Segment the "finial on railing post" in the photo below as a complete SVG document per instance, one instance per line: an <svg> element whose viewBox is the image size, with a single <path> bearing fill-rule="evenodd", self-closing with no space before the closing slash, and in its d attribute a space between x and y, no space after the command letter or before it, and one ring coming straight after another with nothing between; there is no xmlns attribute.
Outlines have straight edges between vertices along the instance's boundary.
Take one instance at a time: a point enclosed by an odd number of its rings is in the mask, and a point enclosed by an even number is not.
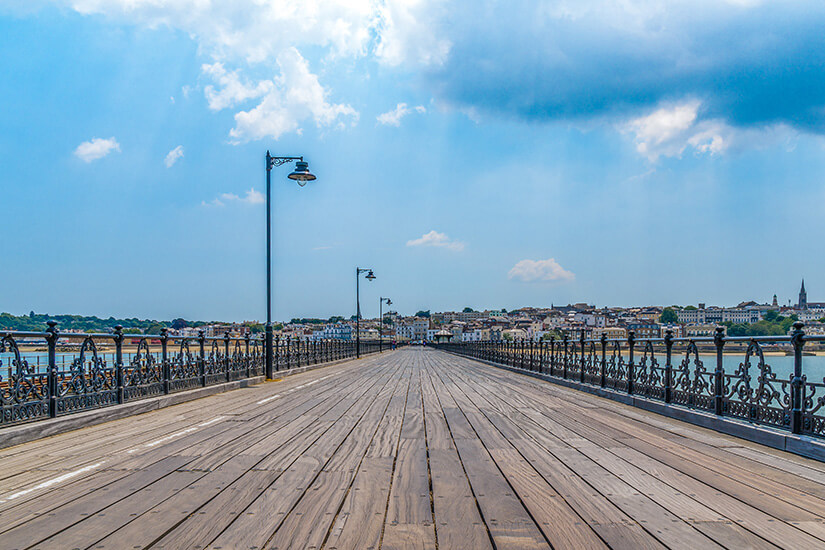
<svg viewBox="0 0 825 550"><path fill-rule="evenodd" d="M124 340L123 329L122 325L116 325L114 328L114 335L113 339L116 347L115 358L115 366L117 390L117 402L121 405L124 401L124 389L122 345Z"/></svg>
<svg viewBox="0 0 825 550"><path fill-rule="evenodd" d="M51 320L47 322L46 337L48 348L48 379L49 401L49 413L52 418L57 417L58 380L58 372L56 362L56 345L59 338L59 332L55 321Z"/></svg>
<svg viewBox="0 0 825 550"><path fill-rule="evenodd" d="M804 343L804 334L803 330L804 324L797 320L793 325L793 330L791 336L791 340L794 350L794 371L791 383L791 416L790 421L792 433L799 434L803 432L803 411L804 389L806 378L802 372L802 350Z"/></svg>
<svg viewBox="0 0 825 550"><path fill-rule="evenodd" d="M714 375L714 411L716 415L722 415L724 411L724 376L723 349L725 341L725 328L717 325L714 335L714 344L716 348L716 367Z"/></svg>
<svg viewBox="0 0 825 550"><path fill-rule="evenodd" d="M673 334L673 330L667 329L665 333L664 341L666 349L665 377L664 396L665 403L670 403L672 398L673 379L672 374L672 360Z"/></svg>

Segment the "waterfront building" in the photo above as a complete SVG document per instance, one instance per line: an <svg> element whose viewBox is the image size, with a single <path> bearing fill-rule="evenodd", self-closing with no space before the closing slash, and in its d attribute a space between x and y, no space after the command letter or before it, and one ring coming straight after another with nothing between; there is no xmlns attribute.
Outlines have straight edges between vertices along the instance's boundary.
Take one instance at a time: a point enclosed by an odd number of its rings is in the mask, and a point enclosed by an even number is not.
<svg viewBox="0 0 825 550"><path fill-rule="evenodd" d="M701 337L714 336L716 329L718 325L712 324L705 324L701 325L688 325L684 326L683 330L685 338ZM726 335L726 328L722 327L724 330Z"/></svg>

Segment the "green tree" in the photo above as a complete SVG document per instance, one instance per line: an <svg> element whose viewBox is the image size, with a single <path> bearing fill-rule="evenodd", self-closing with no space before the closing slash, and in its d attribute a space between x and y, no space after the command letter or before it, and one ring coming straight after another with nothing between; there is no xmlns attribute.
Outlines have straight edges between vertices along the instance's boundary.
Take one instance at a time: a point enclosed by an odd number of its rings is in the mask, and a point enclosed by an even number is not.
<svg viewBox="0 0 825 550"><path fill-rule="evenodd" d="M251 323L250 322L249 327L250 332L254 334L263 333L265 329L264 325L260 323Z"/></svg>
<svg viewBox="0 0 825 550"><path fill-rule="evenodd" d="M659 319L660 323L670 324L678 322L678 317L676 312L670 307L665 307Z"/></svg>
<svg viewBox="0 0 825 550"><path fill-rule="evenodd" d="M689 311L694 311L698 309L698 308L692 305L689 305L684 307L684 310Z"/></svg>
<svg viewBox="0 0 825 550"><path fill-rule="evenodd" d="M181 318L177 318L172 321L171 326L172 329L178 330L189 327L189 323L185 320Z"/></svg>
<svg viewBox="0 0 825 550"><path fill-rule="evenodd" d="M144 334L156 335L160 334L161 330L166 327L158 323L155 323L148 326L144 329Z"/></svg>
<svg viewBox="0 0 825 550"><path fill-rule="evenodd" d="M474 312L474 309L470 307L466 307L463 309L463 313L469 313Z"/></svg>
<svg viewBox="0 0 825 550"><path fill-rule="evenodd" d="M422 317L429 318L430 316L430 310L425 310L427 311L420 310L422 311L418 311L415 315L417 317Z"/></svg>
<svg viewBox="0 0 825 550"><path fill-rule="evenodd" d="M775 322L779 317L779 315L778 311L774 310L769 310L771 311L767 311L764 317L764 320L771 322Z"/></svg>
<svg viewBox="0 0 825 550"><path fill-rule="evenodd" d="M513 337L511 333L503 333L502 336L503 340L508 341L508 342L513 341Z"/></svg>

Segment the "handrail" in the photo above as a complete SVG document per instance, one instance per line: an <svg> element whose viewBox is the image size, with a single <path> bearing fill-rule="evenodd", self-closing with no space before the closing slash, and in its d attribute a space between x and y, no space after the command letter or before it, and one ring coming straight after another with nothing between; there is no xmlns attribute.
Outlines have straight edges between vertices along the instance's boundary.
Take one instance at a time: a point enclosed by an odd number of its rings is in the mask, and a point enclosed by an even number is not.
<svg viewBox="0 0 825 550"><path fill-rule="evenodd" d="M45 332L0 330L0 427L59 416L185 390L265 375L263 336L205 336L203 330L196 336L170 335L165 329L159 334L127 334L117 325L111 333L61 333L54 321ZM330 339L306 341L278 336L274 347L276 372L307 366L328 363L356 357L355 341ZM364 355L379 352L378 342L364 341L360 346ZM59 345L65 342L80 346L67 357ZM33 340L40 340L35 345L46 348L35 352L24 349ZM115 344L112 352L108 344Z"/></svg>
<svg viewBox="0 0 825 550"><path fill-rule="evenodd" d="M816 377L806 370L803 349L806 342L825 343L825 335L805 335L802 322L795 322L790 335L782 336L726 337L723 327L717 327L713 336L675 337L670 329L663 338L636 338L634 331L629 331L626 338L571 338L566 334L560 339L553 336L547 340L488 341L434 344L439 349L505 366L606 389L766 425L800 434L825 437L825 367ZM786 373L777 372L770 363L782 362L775 357L765 356L764 346L784 343L793 354ZM710 360L706 353L709 344L715 356ZM733 361L733 349L742 360Z"/></svg>

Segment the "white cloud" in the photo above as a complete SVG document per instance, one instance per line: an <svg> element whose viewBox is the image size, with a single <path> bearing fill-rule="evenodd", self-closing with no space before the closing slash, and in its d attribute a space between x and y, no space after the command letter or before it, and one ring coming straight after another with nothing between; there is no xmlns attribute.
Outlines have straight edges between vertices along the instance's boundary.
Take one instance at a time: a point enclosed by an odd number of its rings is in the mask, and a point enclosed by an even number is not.
<svg viewBox="0 0 825 550"><path fill-rule="evenodd" d="M623 130L634 134L637 151L653 163L661 157L680 157L689 147L697 154L720 155L731 149L758 148L772 145L779 141L785 142L787 147L792 148L798 133L787 125L779 124L758 128L736 128L719 119L701 119L702 102L693 99L660 107L648 115L631 120Z"/></svg>
<svg viewBox="0 0 825 550"><path fill-rule="evenodd" d="M573 273L565 269L553 258L542 260L531 260L527 259L519 261L508 273L508 279L518 279L525 282L550 281L572 281L576 278Z"/></svg>
<svg viewBox="0 0 825 550"><path fill-rule="evenodd" d="M171 150L166 156L164 162L167 168L172 167L178 160L184 156L184 152L183 147L180 145Z"/></svg>
<svg viewBox="0 0 825 550"><path fill-rule="evenodd" d="M326 50L328 58L360 58L372 53L383 63L394 66L407 62L429 64L442 63L450 49L450 41L445 38L448 22L443 22L445 9L450 5L442 0L294 0L288 1L236 0L230 1L186 0L53 0L60 4L70 4L78 13L103 15L116 21L156 28L163 26L181 30L197 40L205 52L220 60L243 60L249 63L259 63L274 58L290 47Z"/></svg>
<svg viewBox="0 0 825 550"><path fill-rule="evenodd" d="M205 201L202 202L202 206L212 206L221 207L231 203L250 204L261 204L265 202L265 196L253 188L250 188L243 197L237 195L232 193L223 193L218 197L209 202Z"/></svg>
<svg viewBox="0 0 825 550"><path fill-rule="evenodd" d="M421 114L426 113L426 108L422 105L415 106L414 108L410 108L406 103L398 103L395 109L381 114L377 116L377 121L382 125L400 126L401 120L404 117L413 112Z"/></svg>
<svg viewBox="0 0 825 550"><path fill-rule="evenodd" d="M262 81L253 86L247 82L242 82L238 71L227 72L222 63L202 64L202 73L210 77L219 85L221 89L217 90L211 85L205 86L204 93L210 109L216 111L224 109L267 94L273 88L273 83L268 80Z"/></svg>
<svg viewBox="0 0 825 550"><path fill-rule="evenodd" d="M463 242L452 240L445 234L433 230L419 238L407 241L406 246L410 247L417 246L428 246L445 248L454 251L460 251L464 249L465 245Z"/></svg>
<svg viewBox="0 0 825 550"><path fill-rule="evenodd" d="M442 10L448 4L437 0L388 0L378 5L376 22L377 40L375 54L383 63L393 66L412 61L424 65L440 65L444 63L450 52L452 44L446 35Z"/></svg>
<svg viewBox="0 0 825 550"><path fill-rule="evenodd" d="M295 48L289 48L276 58L281 74L271 81L264 81L252 86L238 82L236 73L226 73L221 66L218 71L214 66L207 66L210 74L224 80L229 87L216 91L210 87L207 96L211 106L229 106L239 101L262 95L262 99L257 106L249 110L236 113L235 118L236 126L229 132L233 142L240 143L269 137L275 139L288 132L302 133L301 122L307 119L313 120L318 128L344 128L344 119L349 119L353 125L357 122L359 115L350 105L327 102L328 91L320 84L317 76L311 73L307 62Z"/></svg>
<svg viewBox="0 0 825 550"><path fill-rule="evenodd" d="M114 137L108 139L96 138L86 142L81 143L74 151L74 155L83 161L88 163L106 156L113 151L120 151L120 146Z"/></svg>

